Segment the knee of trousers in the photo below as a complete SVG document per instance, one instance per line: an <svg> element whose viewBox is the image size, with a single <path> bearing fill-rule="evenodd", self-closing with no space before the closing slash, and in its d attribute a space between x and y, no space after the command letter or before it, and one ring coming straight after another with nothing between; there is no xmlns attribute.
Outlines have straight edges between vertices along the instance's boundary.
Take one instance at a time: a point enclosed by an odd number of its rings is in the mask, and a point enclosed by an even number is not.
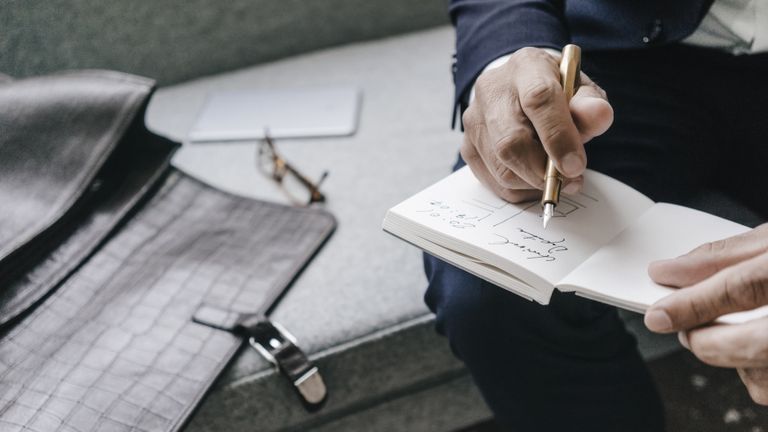
<svg viewBox="0 0 768 432"><path fill-rule="evenodd" d="M436 328L439 333L447 337L454 354L466 361L466 354L475 354L479 350L484 351L489 345L489 340L500 336L504 328L509 326L504 323L512 319L508 314L515 313L504 306L504 298L514 295L477 277L425 253L424 258L425 271L428 279L428 286L425 296L425 302L436 316Z"/></svg>

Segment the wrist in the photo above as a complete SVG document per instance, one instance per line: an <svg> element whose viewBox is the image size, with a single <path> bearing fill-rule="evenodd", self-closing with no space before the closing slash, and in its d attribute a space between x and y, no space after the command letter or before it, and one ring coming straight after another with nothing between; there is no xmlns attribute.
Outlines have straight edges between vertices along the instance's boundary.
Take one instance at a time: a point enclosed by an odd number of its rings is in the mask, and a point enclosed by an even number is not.
<svg viewBox="0 0 768 432"><path fill-rule="evenodd" d="M478 76L479 76L489 71L500 67L507 62L513 53L510 53L499 57L487 64ZM559 60L561 56L561 51L551 48L540 48ZM468 101L469 101L470 105L474 99L475 95L475 85L473 84L471 88Z"/></svg>

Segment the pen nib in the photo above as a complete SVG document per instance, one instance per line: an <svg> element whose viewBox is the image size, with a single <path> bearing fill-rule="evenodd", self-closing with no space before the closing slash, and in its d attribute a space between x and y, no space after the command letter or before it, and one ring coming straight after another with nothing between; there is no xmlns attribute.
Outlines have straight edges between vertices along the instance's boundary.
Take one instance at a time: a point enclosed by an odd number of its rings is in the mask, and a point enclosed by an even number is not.
<svg viewBox="0 0 768 432"><path fill-rule="evenodd" d="M544 204L543 215L543 228L546 229L548 224L550 220L553 216L554 210L554 205L551 203L546 203Z"/></svg>

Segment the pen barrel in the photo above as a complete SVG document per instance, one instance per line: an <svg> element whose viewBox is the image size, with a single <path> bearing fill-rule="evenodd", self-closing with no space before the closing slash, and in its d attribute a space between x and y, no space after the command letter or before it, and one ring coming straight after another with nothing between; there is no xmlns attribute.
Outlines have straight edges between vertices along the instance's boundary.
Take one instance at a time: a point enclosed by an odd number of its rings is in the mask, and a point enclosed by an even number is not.
<svg viewBox="0 0 768 432"><path fill-rule="evenodd" d="M560 70L561 82L567 103L571 99L580 85L581 53L580 47L576 45L570 44L564 47L562 51L562 56L560 64ZM549 203L555 206L559 203L560 192L563 181L562 175L558 172L552 159L548 158L544 176L545 185L541 202L542 206Z"/></svg>
<svg viewBox="0 0 768 432"><path fill-rule="evenodd" d="M561 83L567 103L573 97L580 84L581 58L581 50L579 46L573 44L569 44L564 47L562 51L562 58L560 64L560 69Z"/></svg>
<svg viewBox="0 0 768 432"><path fill-rule="evenodd" d="M550 158L547 163L545 174L545 186L541 202L542 205L549 203L557 205L559 201L560 191L563 179L561 175L557 170L553 161Z"/></svg>

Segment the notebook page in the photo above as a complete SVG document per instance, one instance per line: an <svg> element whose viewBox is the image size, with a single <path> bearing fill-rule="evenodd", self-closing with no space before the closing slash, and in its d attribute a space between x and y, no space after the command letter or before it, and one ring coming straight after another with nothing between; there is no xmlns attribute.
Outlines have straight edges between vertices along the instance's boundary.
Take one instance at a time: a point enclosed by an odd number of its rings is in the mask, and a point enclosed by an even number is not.
<svg viewBox="0 0 768 432"><path fill-rule="evenodd" d="M748 227L699 211L676 205L660 203L655 205L629 227L596 253L564 279L558 286L562 291L575 291L587 297L642 313L652 304L671 293L674 289L655 284L647 274L647 267L651 261L679 256L706 242L728 237L747 231Z"/></svg>
<svg viewBox="0 0 768 432"><path fill-rule="evenodd" d="M563 197L547 230L543 229L539 202L512 204L500 199L479 183L469 168L465 167L391 209L385 220L385 229L398 236L398 230L408 230L410 235L417 235L444 247L475 258L516 276L535 287L550 290L555 284L653 204L648 198L614 179L592 171L586 171L583 193Z"/></svg>

